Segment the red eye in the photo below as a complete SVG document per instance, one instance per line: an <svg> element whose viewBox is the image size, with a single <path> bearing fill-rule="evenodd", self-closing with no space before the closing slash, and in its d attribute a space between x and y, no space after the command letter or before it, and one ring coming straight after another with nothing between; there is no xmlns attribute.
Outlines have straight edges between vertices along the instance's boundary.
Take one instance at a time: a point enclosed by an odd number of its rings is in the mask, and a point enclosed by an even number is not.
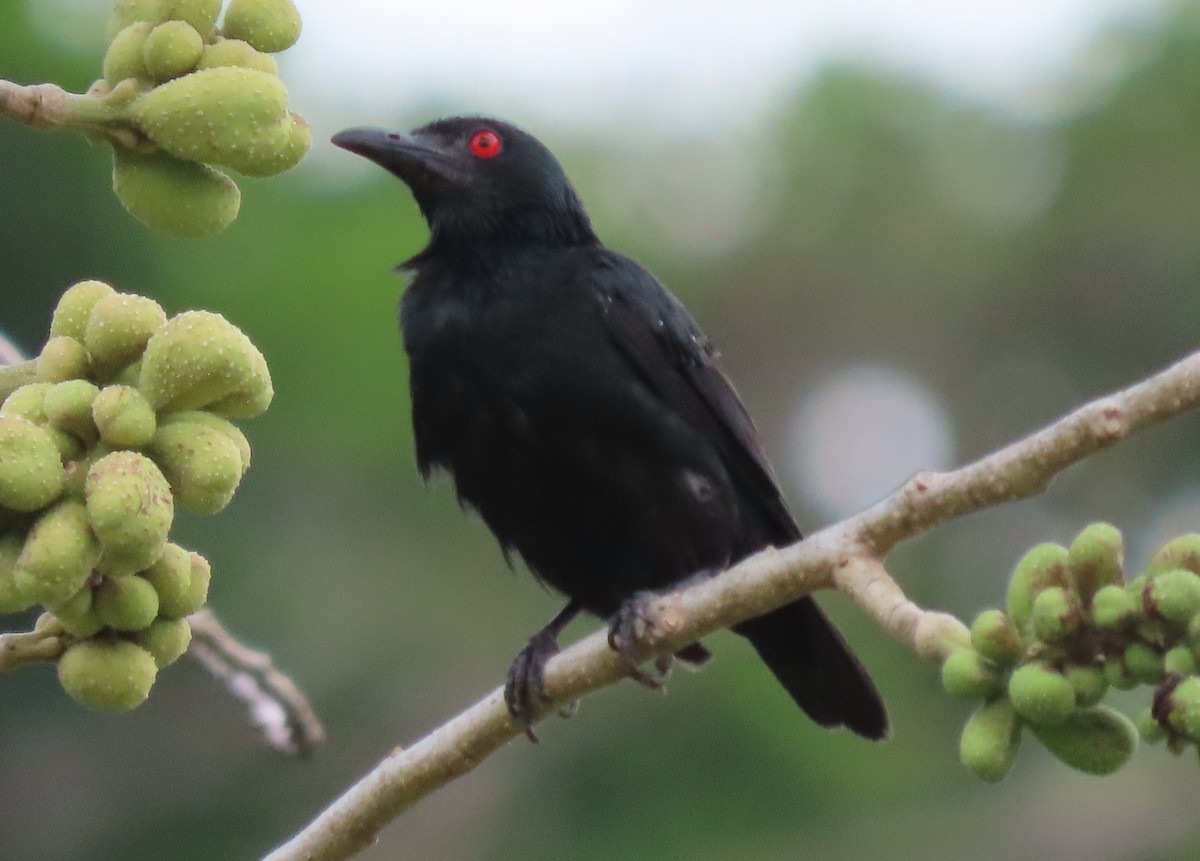
<svg viewBox="0 0 1200 861"><path fill-rule="evenodd" d="M498 155L502 149L502 141L498 134L490 129L481 129L473 134L469 141L469 148L476 157L483 159L489 159Z"/></svg>

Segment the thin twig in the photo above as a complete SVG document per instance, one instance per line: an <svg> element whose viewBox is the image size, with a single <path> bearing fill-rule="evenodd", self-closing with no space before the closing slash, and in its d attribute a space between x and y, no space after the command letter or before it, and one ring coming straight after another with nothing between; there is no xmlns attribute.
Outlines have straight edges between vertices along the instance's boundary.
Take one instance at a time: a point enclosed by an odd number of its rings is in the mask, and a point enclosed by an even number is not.
<svg viewBox="0 0 1200 861"><path fill-rule="evenodd" d="M963 625L945 614L925 611L910 602L882 565L891 547L946 520L1040 492L1057 473L1134 432L1197 407L1200 397L1200 356L1198 352L1143 382L1082 407L1047 428L956 471L918 475L890 497L862 513L785 548L760 552L716 577L662 597L654 603L648 635L639 645L638 657L665 655L712 632L776 608L818 588L834 587L848 595L884 628L925 658L939 659L965 635ZM499 688L404 751L395 750L291 840L266 856L265 861L340 861L367 847L390 820L432 791L466 773L523 730L506 712ZM545 672L546 715L627 675L627 669L608 646L605 634L597 631L550 659Z"/></svg>
<svg viewBox="0 0 1200 861"><path fill-rule="evenodd" d="M193 636L188 653L224 685L230 694L248 707L252 723L259 729L268 745L283 753L307 756L325 740L325 732L311 705L290 678L274 667L270 655L251 649L235 639L210 610L202 610L188 617Z"/></svg>

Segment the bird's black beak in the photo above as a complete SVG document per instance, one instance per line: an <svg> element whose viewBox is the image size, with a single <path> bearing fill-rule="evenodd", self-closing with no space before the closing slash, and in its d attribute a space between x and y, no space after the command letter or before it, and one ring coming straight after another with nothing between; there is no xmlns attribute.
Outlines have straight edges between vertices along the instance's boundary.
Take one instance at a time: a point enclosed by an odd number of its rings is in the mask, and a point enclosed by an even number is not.
<svg viewBox="0 0 1200 861"><path fill-rule="evenodd" d="M371 127L356 127L339 132L330 140L335 146L364 157L388 170L410 185L425 175L446 176L450 166L445 154L411 136Z"/></svg>

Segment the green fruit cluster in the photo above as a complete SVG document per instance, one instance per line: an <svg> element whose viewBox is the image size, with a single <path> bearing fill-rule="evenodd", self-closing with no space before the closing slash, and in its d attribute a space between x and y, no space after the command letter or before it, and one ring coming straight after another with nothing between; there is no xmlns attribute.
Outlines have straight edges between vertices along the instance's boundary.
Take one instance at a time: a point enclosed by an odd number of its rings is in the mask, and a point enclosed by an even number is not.
<svg viewBox="0 0 1200 861"><path fill-rule="evenodd" d="M158 669L174 661L187 647L191 635L186 617L205 604L211 573L204 558L168 541L176 507L199 514L213 514L229 503L251 459L247 439L229 419L253 417L267 409L274 392L264 358L244 334L217 314L193 310L169 318L153 299L118 292L100 281L83 281L66 290L53 315L49 339L36 362L37 380L14 389L0 404L0 613L18 612L40 604L71 644L59 661L59 680L68 695L86 705L106 711L126 711L146 699Z"/></svg>
<svg viewBox="0 0 1200 861"><path fill-rule="evenodd" d="M1139 733L1147 742L1165 739L1174 751L1200 741L1200 534L1188 534L1168 542L1152 558L1143 572L1126 583L1121 532L1109 524L1095 523L1082 530L1070 545L1042 544L1029 551L1016 566L1008 587L1007 612L990 608L979 615L971 628L971 646L951 653L942 664L943 685L950 694L983 702L964 728L960 751L963 762L982 779L999 780L1009 770L1025 726L1043 745L1064 762L1087 773L1106 774L1120 768L1134 751ZM1153 706L1134 724L1123 715L1099 704L1110 688L1130 690L1141 685L1154 686Z"/></svg>
<svg viewBox="0 0 1200 861"><path fill-rule="evenodd" d="M252 176L270 176L293 168L311 147L311 130L303 118L288 110L288 93L277 76L276 61L269 54L289 48L300 36L301 17L291 0L160 0L116 0L109 27L109 44L102 66L103 77L87 93L109 113L108 121L132 132L135 145L114 143L113 189L126 209L144 224L177 236L200 236L218 231L233 221L240 207L240 190L221 167Z"/></svg>

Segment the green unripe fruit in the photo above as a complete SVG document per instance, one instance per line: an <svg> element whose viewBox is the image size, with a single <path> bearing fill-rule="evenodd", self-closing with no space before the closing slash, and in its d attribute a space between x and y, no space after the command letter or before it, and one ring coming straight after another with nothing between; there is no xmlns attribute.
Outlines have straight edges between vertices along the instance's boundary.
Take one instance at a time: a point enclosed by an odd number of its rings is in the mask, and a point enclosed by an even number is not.
<svg viewBox="0 0 1200 861"><path fill-rule="evenodd" d="M1019 715L1032 724L1049 725L1062 722L1076 709L1075 692L1070 682L1060 673L1042 664L1032 663L1021 666L1009 678L1008 693L1014 707Z"/></svg>
<svg viewBox="0 0 1200 861"><path fill-rule="evenodd" d="M1163 665L1166 673L1184 676L1196 675L1197 669L1197 661L1191 649L1186 646L1177 646L1167 651L1163 659Z"/></svg>
<svg viewBox="0 0 1200 861"><path fill-rule="evenodd" d="M150 22L160 20L160 0L115 0L113 10L110 16L106 33L106 38L110 43L121 30L138 21Z"/></svg>
<svg viewBox="0 0 1200 861"><path fill-rule="evenodd" d="M265 358L261 353L256 350L249 357L251 373L238 388L223 397L212 402L206 407L207 411L225 419L237 419L250 418L260 415L269 407L274 395L273 385Z"/></svg>
<svg viewBox="0 0 1200 861"><path fill-rule="evenodd" d="M1166 736L1166 729L1154 716L1152 708L1147 708L1138 715L1135 721L1135 725L1142 740L1148 743L1156 743L1163 740Z"/></svg>
<svg viewBox="0 0 1200 861"><path fill-rule="evenodd" d="M72 285L60 298L54 311L50 327L50 335L54 337L61 336L70 337L82 342L85 335L88 319L95 304L102 298L115 294L113 288L103 282L95 280L85 280Z"/></svg>
<svg viewBox="0 0 1200 861"><path fill-rule="evenodd" d="M1105 775L1115 772L1126 763L1137 747L1138 730L1124 714L1105 707L1076 711L1064 721L1051 726L1031 726L1032 731L1041 743L1062 762L1084 773L1095 775Z"/></svg>
<svg viewBox="0 0 1200 861"><path fill-rule="evenodd" d="M36 423L42 423L46 421L44 406L45 395L52 384L39 382L24 385L13 391L0 405L0 415L17 416Z"/></svg>
<svg viewBox="0 0 1200 861"><path fill-rule="evenodd" d="M110 378L141 355L149 339L166 321L166 314L158 303L146 297L130 294L117 294L100 299L93 308L88 320L84 341L95 373L105 379Z"/></svg>
<svg viewBox="0 0 1200 861"><path fill-rule="evenodd" d="M292 0L231 0L226 10L223 25L223 36L244 40L259 50L272 53L284 50L294 44L299 38L302 27L301 17Z"/></svg>
<svg viewBox="0 0 1200 861"><path fill-rule="evenodd" d="M269 374L265 373L265 359L241 331L218 314L204 311L190 311L175 316L150 339L143 358L139 387L154 408L164 412L201 409L239 392L255 389L267 391L266 402L273 393Z"/></svg>
<svg viewBox="0 0 1200 861"><path fill-rule="evenodd" d="M1159 652L1147 645L1139 642L1134 642L1127 646L1124 653L1124 663L1129 673L1140 682L1148 684L1156 684L1162 681L1165 675L1163 657Z"/></svg>
<svg viewBox="0 0 1200 861"><path fill-rule="evenodd" d="M136 388L123 385L110 385L100 391L92 404L92 416L103 442L112 448L139 449L147 445L153 437L157 426L157 419L154 411L145 398Z"/></svg>
<svg viewBox="0 0 1200 861"><path fill-rule="evenodd" d="M85 496L88 516L93 530L103 547L101 569L110 576L129 574L148 568L161 556L173 518L174 506L168 483L157 466L148 458L135 452L119 451L104 456L90 467L85 480Z"/></svg>
<svg viewBox="0 0 1200 861"><path fill-rule="evenodd" d="M201 608L207 600L211 579L211 567L206 558L194 551L189 551L190 570L188 591L185 597L188 603L194 605L195 609L192 612Z"/></svg>
<svg viewBox="0 0 1200 861"><path fill-rule="evenodd" d="M1050 587L1038 593L1034 600L1031 611L1031 628L1035 637L1045 643L1059 643L1071 637L1078 630L1081 619L1079 609L1072 594L1062 587Z"/></svg>
<svg viewBox="0 0 1200 861"><path fill-rule="evenodd" d="M141 704L147 698L157 673L157 665L149 652L132 642L88 640L71 646L63 655L58 664L59 681L66 693L74 700L87 707L106 712L125 712Z"/></svg>
<svg viewBox="0 0 1200 861"><path fill-rule="evenodd" d="M114 148L113 190L124 207L133 217L146 226L177 237L196 237L210 235L227 227L236 217L240 207L241 191L229 176L209 165L178 159L164 153L143 154L122 148Z"/></svg>
<svg viewBox="0 0 1200 861"><path fill-rule="evenodd" d="M1032 548L1018 563L1010 580L1007 596L1008 612L1018 630L1023 633L1030 633L1032 606L1037 594L1052 586L1068 587L1068 548L1052 543L1043 543Z"/></svg>
<svg viewBox="0 0 1200 861"><path fill-rule="evenodd" d="M29 531L13 575L18 588L26 598L49 607L66 601L84 586L100 556L100 547L89 527L87 513L83 505L73 500L65 500L52 507L37 520Z"/></svg>
<svg viewBox="0 0 1200 861"><path fill-rule="evenodd" d="M171 620L159 618L143 631L139 631L132 637L133 641L148 651L154 658L159 669L166 667L179 658L187 649L191 639L191 625L184 619Z"/></svg>
<svg viewBox="0 0 1200 861"><path fill-rule="evenodd" d="M139 96L129 107L129 115L159 147L178 158L221 165L255 176L264 176L280 172L295 164L307 149L296 155L296 124L287 110L287 91L278 77L244 67L219 67L199 70L161 85Z"/></svg>
<svg viewBox="0 0 1200 861"><path fill-rule="evenodd" d="M1094 624L1098 627L1106 630L1115 631L1126 627L1134 620L1139 609L1134 599L1124 587L1109 584L1098 590L1092 600L1092 616Z"/></svg>
<svg viewBox="0 0 1200 861"><path fill-rule="evenodd" d="M46 429L19 415L0 415L0 505L17 512L31 512L43 508L55 499L62 490L65 476L62 463L54 439Z"/></svg>
<svg viewBox="0 0 1200 861"><path fill-rule="evenodd" d="M92 637L104 628L104 623L96 612L92 590L85 587L64 602L55 605L52 611L54 616L65 631L75 636L86 639Z"/></svg>
<svg viewBox="0 0 1200 861"><path fill-rule="evenodd" d="M1200 576L1189 570L1180 568L1164 571L1155 575L1150 579L1145 592L1147 609L1153 614L1169 622L1179 625L1185 625L1200 612Z"/></svg>
<svg viewBox="0 0 1200 861"><path fill-rule="evenodd" d="M105 625L120 631L139 631L148 627L158 615L159 603L157 593L149 581L137 576L106 578L94 589L94 606L97 614Z"/></svg>
<svg viewBox="0 0 1200 861"><path fill-rule="evenodd" d="M1088 666L1086 667L1070 667L1064 674L1074 691L1076 704L1081 707L1088 707L1093 706L1100 702L1108 690L1109 684L1102 668L1098 666Z"/></svg>
<svg viewBox="0 0 1200 861"><path fill-rule="evenodd" d="M206 47L197 65L198 69L234 66L249 68L271 75L277 75L278 67L275 59L268 54L259 51L244 40L224 38Z"/></svg>
<svg viewBox="0 0 1200 861"><path fill-rule="evenodd" d="M153 25L145 21L137 21L124 28L114 36L105 55L102 66L103 78L111 85L130 78L147 78L148 74L143 57L143 49Z"/></svg>
<svg viewBox="0 0 1200 861"><path fill-rule="evenodd" d="M43 348L37 360L37 373L39 381L52 383L81 378L88 374L88 358L85 348L78 340L65 336L56 336L49 339Z"/></svg>
<svg viewBox="0 0 1200 861"><path fill-rule="evenodd" d="M1164 571L1181 568L1200 575L1200 534L1193 533L1180 536L1168 542L1157 551L1147 565L1146 573L1150 578Z"/></svg>
<svg viewBox="0 0 1200 861"><path fill-rule="evenodd" d="M1068 554L1068 562L1070 575L1084 604L1103 586L1122 584L1123 578L1124 545L1121 533L1116 527L1106 523L1093 523L1084 528L1071 543Z"/></svg>
<svg viewBox="0 0 1200 861"><path fill-rule="evenodd" d="M191 580L191 562L187 551L175 544L169 542L164 548L161 557L140 575L153 586L158 596L159 604L159 614L166 619L180 619L199 608L193 607L189 595Z"/></svg>
<svg viewBox="0 0 1200 861"><path fill-rule="evenodd" d="M942 664L942 682L945 690L953 696L965 699L982 699L996 696L1004 691L1004 679L1000 672L973 649L955 649Z"/></svg>
<svg viewBox="0 0 1200 861"><path fill-rule="evenodd" d="M188 73L195 68L204 50L204 40L194 27L184 21L169 20L154 27L146 37L143 46L143 56L144 66L154 81L164 82Z"/></svg>
<svg viewBox="0 0 1200 861"><path fill-rule="evenodd" d="M146 451L160 466L170 484L177 503L186 510L203 515L217 513L230 502L243 475L242 456L236 444L225 434L209 426L187 421L173 421L160 427Z"/></svg>
<svg viewBox="0 0 1200 861"><path fill-rule="evenodd" d="M200 425L218 432L232 441L239 452L243 473L248 469L251 463L251 450L248 440L238 427L226 419L207 411L196 410L171 413L163 417L162 426L183 422Z"/></svg>
<svg viewBox="0 0 1200 861"><path fill-rule="evenodd" d="M989 782L996 782L1003 778L1011 768L1019 747L1021 723L1008 699L1001 698L979 707L970 717L964 727L960 740L960 759L978 778Z"/></svg>
<svg viewBox="0 0 1200 861"><path fill-rule="evenodd" d="M1193 676L1185 679L1171 691L1167 717L1167 722L1174 729L1194 741L1200 741L1200 677Z"/></svg>
<svg viewBox="0 0 1200 861"><path fill-rule="evenodd" d="M46 418L53 426L69 433L86 443L94 442L97 437L97 430L92 418L92 405L99 391L98 387L89 381L81 379L74 379L52 385L46 392L43 406Z"/></svg>
<svg viewBox="0 0 1200 861"><path fill-rule="evenodd" d="M1125 664L1123 658L1106 660L1103 668L1106 680L1112 688L1120 690L1131 690L1138 686L1139 680L1133 675Z"/></svg>
<svg viewBox="0 0 1200 861"><path fill-rule="evenodd" d="M162 9L161 13L173 21L185 22L194 28L206 41L212 36L221 10L222 0L160 0Z"/></svg>
<svg viewBox="0 0 1200 861"><path fill-rule="evenodd" d="M24 534L15 530L0 535L0 615L21 612L33 605L33 599L26 596L18 587L15 577L16 565L24 544L25 538Z"/></svg>

